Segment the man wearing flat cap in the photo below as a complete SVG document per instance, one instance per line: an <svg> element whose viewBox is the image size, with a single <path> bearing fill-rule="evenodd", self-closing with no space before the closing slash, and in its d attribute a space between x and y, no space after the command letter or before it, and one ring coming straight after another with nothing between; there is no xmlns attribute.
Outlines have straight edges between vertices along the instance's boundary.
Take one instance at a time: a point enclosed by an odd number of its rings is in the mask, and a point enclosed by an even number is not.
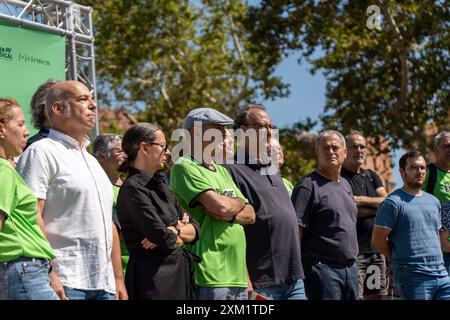
<svg viewBox="0 0 450 320"><path fill-rule="evenodd" d="M206 151L222 143L226 133L225 126L234 124L233 120L227 116L211 108L199 108L191 111L185 118L184 129L189 131L190 150L177 160L171 169L170 188L184 209L200 223L200 239L192 248L193 252L201 257L202 261L194 267L197 287L197 298L201 300L246 300L248 296L247 289L246 252L246 244L244 231L242 225L251 224L255 222L255 213L253 208L248 202L237 187L226 169L213 161L213 155L208 155ZM214 138L212 142L210 136Z"/></svg>

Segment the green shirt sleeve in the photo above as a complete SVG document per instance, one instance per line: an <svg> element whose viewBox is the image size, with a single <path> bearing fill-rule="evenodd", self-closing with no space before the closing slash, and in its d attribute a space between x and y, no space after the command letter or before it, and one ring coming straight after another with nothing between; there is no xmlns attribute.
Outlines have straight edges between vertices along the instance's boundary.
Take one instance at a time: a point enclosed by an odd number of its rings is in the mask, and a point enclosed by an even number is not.
<svg viewBox="0 0 450 320"><path fill-rule="evenodd" d="M12 169L0 163L0 175L1 187L2 191L0 194L0 212L4 214L6 219L13 209L14 198L15 200L16 181L14 176L14 172L12 172Z"/></svg>
<svg viewBox="0 0 450 320"><path fill-rule="evenodd" d="M196 199L199 194L208 190L214 190L207 182L197 167L188 163L183 163L181 164L176 164L172 167L170 184L170 188L179 198L184 203L188 204L192 209L196 204Z"/></svg>

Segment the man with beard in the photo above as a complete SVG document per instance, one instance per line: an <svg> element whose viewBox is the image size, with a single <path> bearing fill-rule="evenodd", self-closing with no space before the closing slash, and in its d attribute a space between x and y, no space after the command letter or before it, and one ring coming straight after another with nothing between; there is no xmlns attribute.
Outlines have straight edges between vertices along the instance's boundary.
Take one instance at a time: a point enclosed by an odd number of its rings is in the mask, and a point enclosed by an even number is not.
<svg viewBox="0 0 450 320"><path fill-rule="evenodd" d="M391 193L381 204L378 208L372 238L372 244L388 259L392 259L392 267L394 274L395 285L399 286L401 298L411 300L450 300L450 279L444 265L440 244L440 230L441 226L440 213L440 204L437 198L421 190L425 179L426 163L422 154L417 151L410 151L402 156L399 161L400 171L404 184L402 188Z"/></svg>

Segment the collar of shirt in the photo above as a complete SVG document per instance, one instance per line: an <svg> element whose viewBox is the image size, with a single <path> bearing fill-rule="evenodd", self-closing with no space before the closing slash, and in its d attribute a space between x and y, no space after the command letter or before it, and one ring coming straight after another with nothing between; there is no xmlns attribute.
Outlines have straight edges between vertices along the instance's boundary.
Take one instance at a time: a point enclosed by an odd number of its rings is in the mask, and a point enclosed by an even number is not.
<svg viewBox="0 0 450 320"><path fill-rule="evenodd" d="M48 137L62 142L63 143L67 145L75 148L80 149L79 142L73 138L59 131L54 129L50 129ZM90 141L86 138L84 138L83 148L83 152L90 145Z"/></svg>
<svg viewBox="0 0 450 320"><path fill-rule="evenodd" d="M45 127L41 127L43 128L40 128L39 133L41 136L46 137L48 136L50 129Z"/></svg>
<svg viewBox="0 0 450 320"><path fill-rule="evenodd" d="M133 180L144 186L147 186L148 184L153 185L158 185L164 183L164 177L162 173L157 172L152 176L150 176L144 172L133 167L130 167L128 172L129 172L128 178L134 177Z"/></svg>

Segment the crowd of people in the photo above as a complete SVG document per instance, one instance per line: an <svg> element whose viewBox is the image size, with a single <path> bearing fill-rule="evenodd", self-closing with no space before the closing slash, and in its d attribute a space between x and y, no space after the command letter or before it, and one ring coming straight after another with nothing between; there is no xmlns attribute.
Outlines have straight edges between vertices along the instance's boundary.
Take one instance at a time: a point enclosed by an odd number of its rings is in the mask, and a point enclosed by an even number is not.
<svg viewBox="0 0 450 320"><path fill-rule="evenodd" d="M262 105L246 104L234 119L211 108L197 108L185 115L183 129L186 133L183 150L176 156L171 153L165 132L157 124L136 123L121 136L109 133L98 136L93 142L92 154L88 152L89 141L86 137L95 124L97 106L88 88L80 81L48 81L38 88L31 101L33 124L40 131L30 139L21 107L13 98L0 98L0 300L145 300L244 300L258 298L277 300L336 300L387 299L394 290L401 299L450 299L450 132L444 131L436 135L434 143L435 162L428 164L420 151L408 151L400 158L399 169L404 185L388 195L378 174L363 167L368 151L367 139L362 132L352 131L345 137L338 131L328 130L319 133L315 141L316 169L294 184L281 176L279 169L284 163L283 150L270 117Z"/></svg>

